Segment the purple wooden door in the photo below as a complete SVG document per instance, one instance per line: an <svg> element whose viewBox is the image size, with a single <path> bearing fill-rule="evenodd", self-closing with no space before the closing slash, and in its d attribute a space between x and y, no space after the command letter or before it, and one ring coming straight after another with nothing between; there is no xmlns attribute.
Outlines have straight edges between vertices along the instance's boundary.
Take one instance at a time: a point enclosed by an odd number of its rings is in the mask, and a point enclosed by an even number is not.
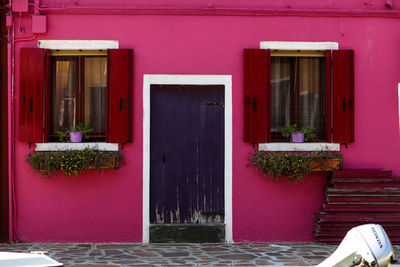
<svg viewBox="0 0 400 267"><path fill-rule="evenodd" d="M224 219L224 86L216 85L151 85L151 115L150 152L151 156L150 171L150 223L156 224L223 223Z"/></svg>

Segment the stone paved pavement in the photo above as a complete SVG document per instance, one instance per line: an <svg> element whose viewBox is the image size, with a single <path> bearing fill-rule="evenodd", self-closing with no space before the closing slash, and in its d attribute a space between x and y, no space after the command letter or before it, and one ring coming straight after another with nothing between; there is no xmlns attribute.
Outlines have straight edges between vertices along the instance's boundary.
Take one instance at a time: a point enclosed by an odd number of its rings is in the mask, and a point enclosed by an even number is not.
<svg viewBox="0 0 400 267"><path fill-rule="evenodd" d="M61 262L66 266L74 266L81 267L88 266L107 267L116 266L252 266L273 265L312 266L318 264L332 253L337 247L333 245L327 245L312 243L254 243L224 244L149 244L145 245L141 244L115 244L111 243L99 244L84 243L82 244L60 243L19 243L15 244L0 244L0 251L26 252L37 251L47 251L47 255ZM400 246L394 246L396 258L397 260L400 250Z"/></svg>

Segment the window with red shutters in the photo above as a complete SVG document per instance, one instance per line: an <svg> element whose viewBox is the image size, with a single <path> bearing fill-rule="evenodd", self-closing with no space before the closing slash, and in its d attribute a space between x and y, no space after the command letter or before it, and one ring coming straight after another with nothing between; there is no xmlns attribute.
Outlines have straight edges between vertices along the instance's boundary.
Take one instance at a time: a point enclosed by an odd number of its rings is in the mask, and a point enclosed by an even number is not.
<svg viewBox="0 0 400 267"><path fill-rule="evenodd" d="M53 55L49 56L49 52L44 49L34 48L21 49L21 63L20 111L19 140L32 143L36 142L59 141L55 132L65 130L80 123L89 123L94 130L89 141L104 141L116 143L125 143L132 141L132 109L131 105L132 89L132 65L133 51L128 49L119 49L109 50L104 56L98 55L88 55L82 53L63 55Z"/></svg>
<svg viewBox="0 0 400 267"><path fill-rule="evenodd" d="M244 74L244 82L245 142L259 143L284 140L280 134L280 130L288 124L296 124L301 127L310 126L315 128L320 141L343 143L353 142L354 117L353 112L353 97L354 93L353 84L353 51L343 50L320 52L314 53L318 56L310 56L309 52L305 56L300 53L275 53L271 55L271 51L267 49L245 49Z"/></svg>

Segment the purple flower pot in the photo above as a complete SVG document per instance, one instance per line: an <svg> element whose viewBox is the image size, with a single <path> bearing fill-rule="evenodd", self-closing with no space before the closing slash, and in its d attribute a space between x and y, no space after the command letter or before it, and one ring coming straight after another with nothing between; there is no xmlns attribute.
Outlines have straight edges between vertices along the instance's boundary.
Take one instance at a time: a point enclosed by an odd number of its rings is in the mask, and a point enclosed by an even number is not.
<svg viewBox="0 0 400 267"><path fill-rule="evenodd" d="M68 133L70 134L70 142L74 143L78 143L82 142L83 133L81 132L72 132Z"/></svg>
<svg viewBox="0 0 400 267"><path fill-rule="evenodd" d="M292 135L292 142L297 143L303 143L304 141L305 134L303 133L294 133L290 134Z"/></svg>

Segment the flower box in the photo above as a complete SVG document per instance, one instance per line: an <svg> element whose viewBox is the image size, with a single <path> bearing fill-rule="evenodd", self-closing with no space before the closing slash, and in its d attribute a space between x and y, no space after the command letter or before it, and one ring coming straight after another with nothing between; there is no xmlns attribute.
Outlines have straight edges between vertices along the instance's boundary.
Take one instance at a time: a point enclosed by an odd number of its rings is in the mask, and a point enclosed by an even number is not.
<svg viewBox="0 0 400 267"><path fill-rule="evenodd" d="M119 164L123 158L122 154L118 151L102 151L95 149L88 149L81 150L71 150L47 152L36 152L28 154L27 159L28 162L34 170L38 171L39 173L48 177L53 173L55 174L59 171L69 176L76 176L83 171L88 170L94 170L115 169L119 167Z"/></svg>
<svg viewBox="0 0 400 267"><path fill-rule="evenodd" d="M116 159L111 159L113 160L110 160L106 162L101 166L100 167L96 167L94 164L90 165L89 164L88 170L97 170L102 169L100 170L109 169L117 169L119 167L117 163L116 164Z"/></svg>
<svg viewBox="0 0 400 267"><path fill-rule="evenodd" d="M278 179L283 176L287 177L287 181L297 181L303 179L306 175L312 171L330 171L339 169L342 161L342 154L321 151L317 151L308 153L298 152L274 152L256 151L251 154L250 161L255 167L272 178Z"/></svg>
<svg viewBox="0 0 400 267"><path fill-rule="evenodd" d="M313 160L311 163L311 170L314 171L328 171L339 170L342 162L342 159L340 158L335 158L333 159L327 159Z"/></svg>

